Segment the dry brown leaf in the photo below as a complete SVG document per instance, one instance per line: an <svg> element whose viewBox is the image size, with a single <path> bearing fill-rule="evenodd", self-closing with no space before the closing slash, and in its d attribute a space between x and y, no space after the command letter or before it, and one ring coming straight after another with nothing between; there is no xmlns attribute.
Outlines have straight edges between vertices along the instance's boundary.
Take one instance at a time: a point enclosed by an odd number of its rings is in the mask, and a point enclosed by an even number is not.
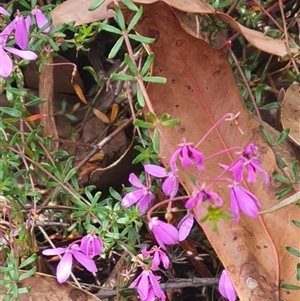
<svg viewBox="0 0 300 301"><path fill-rule="evenodd" d="M291 85L287 90L283 99L281 107L281 122L284 129L290 128L289 136L290 140L300 147L300 85Z"/></svg>
<svg viewBox="0 0 300 301"><path fill-rule="evenodd" d="M180 26L171 8L161 1L146 7L143 19L136 29L139 34L157 39L151 47L156 57L153 69L153 75L167 77L167 85L150 85L148 91L150 98L158 116L166 112L170 114L172 118L179 118L181 124L176 127L164 128L162 134L160 156L166 160L170 157L183 137L195 143L227 112L240 113L239 124L245 134L241 134L234 123L227 122L218 127L201 146L201 151L207 155L235 146L244 146L253 141L259 148L259 157L262 162L262 167L271 175L277 168L273 153L258 131L256 122L251 118L245 106L226 57L223 53L212 48L206 43L187 34ZM218 222L219 234L214 233L207 221L201 225L215 250L231 276L241 300L248 301L273 300L294 301L299 299L300 292L283 290L279 292L279 285L280 281L295 283L295 278L297 258L288 253L284 247L288 245L298 248L299 244L299 230L291 224L291 219L300 220L299 209L295 206L290 206L279 211L254 219L242 215L238 224L228 220ZM243 183L247 188L258 197L264 209L269 208L278 202L273 194L279 189L273 181L267 188L260 179L257 183L251 184ZM205 171L201 176L205 178L211 178L220 173L220 157L209 160ZM227 185L220 184L213 189L222 196L225 205L225 209L229 211L229 191ZM180 181L190 195L194 189L185 170L180 171ZM221 155L222 163L230 165L233 161L232 155ZM196 170L188 170L196 174ZM190 2L182 1L185 5Z"/></svg>
<svg viewBox="0 0 300 301"><path fill-rule="evenodd" d="M248 41L252 45L256 48L268 53L273 54L279 56L283 56L287 54L285 43L285 41L277 40L270 37L264 36L264 34L260 32L252 30L241 25L228 15L224 13L215 10L208 4L204 1L198 0L164 0L164 2L173 7L179 10L192 13L207 14L215 14L219 19L228 24L235 30L244 36ZM133 2L144 4L148 4L153 3L159 0L138 0ZM296 48L294 51L298 51Z"/></svg>
<svg viewBox="0 0 300 301"><path fill-rule="evenodd" d="M86 99L80 86L76 84L73 84L73 87L78 97L84 104L88 104L87 100Z"/></svg>
<svg viewBox="0 0 300 301"><path fill-rule="evenodd" d="M92 109L96 117L104 123L108 124L109 122L109 120L107 116L103 113L97 109L95 108Z"/></svg>
<svg viewBox="0 0 300 301"><path fill-rule="evenodd" d="M28 294L24 294L19 296L18 301L55 301L99 301L99 299L86 291L80 289L68 283L60 284L57 281L55 277L40 273L35 273L35 275L22 281L22 282L18 284L18 287L25 287L29 286L31 289ZM0 301L5 299L0 295Z"/></svg>
<svg viewBox="0 0 300 301"><path fill-rule="evenodd" d="M114 0L106 0L100 7L93 11L89 11L88 8L96 1L92 0L69 0L56 7L51 13L52 19L55 26L72 21L76 21L75 26L83 24L90 23L101 20L114 17L115 15L114 11L105 7Z"/></svg>

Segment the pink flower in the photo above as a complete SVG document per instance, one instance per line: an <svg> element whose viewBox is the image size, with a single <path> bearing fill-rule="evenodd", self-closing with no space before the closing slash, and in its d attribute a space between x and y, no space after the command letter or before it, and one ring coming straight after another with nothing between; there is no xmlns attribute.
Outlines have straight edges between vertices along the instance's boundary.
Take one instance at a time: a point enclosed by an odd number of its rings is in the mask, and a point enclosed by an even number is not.
<svg viewBox="0 0 300 301"><path fill-rule="evenodd" d="M28 47L28 39L29 41L28 34L29 28L27 27L25 19L21 16L19 12L18 12L15 18L15 19L11 22L15 24L15 40L17 44L20 48L24 50L25 49Z"/></svg>
<svg viewBox="0 0 300 301"><path fill-rule="evenodd" d="M267 173L263 170L260 167L261 163L260 161L255 155L258 149L254 144L249 144L246 148L246 149L240 156L237 160L229 169L233 174L234 180L237 182L241 182L243 179L243 168L246 167L248 174L247 182L256 182L256 173L258 172L262 175L264 179L266 184L269 184L269 177ZM221 164L222 167L227 168L229 167Z"/></svg>
<svg viewBox="0 0 300 301"><path fill-rule="evenodd" d="M255 195L254 195L250 192L242 187L237 185L232 185L231 188L230 192L231 204L231 211L233 215L233 219L236 223L239 219L239 212L241 211L252 218L257 218L259 211L261 208L261 206L258 200Z"/></svg>
<svg viewBox="0 0 300 301"><path fill-rule="evenodd" d="M148 223L149 224L149 228L153 233L158 243L164 251L166 249L166 245L172 245L177 243L178 241L178 230L172 225L159 220L157 217L153 217Z"/></svg>
<svg viewBox="0 0 300 301"><path fill-rule="evenodd" d="M103 246L103 241L93 233L92 233L82 237L81 241L80 250L88 256L86 257L92 258L95 256L99 255L101 253Z"/></svg>
<svg viewBox="0 0 300 301"><path fill-rule="evenodd" d="M137 189L126 194L122 200L121 205L124 207L128 207L134 204L136 202L140 209L140 213L144 213L148 208L151 202L155 197L155 196L150 190L150 188L148 188L144 185L142 183L137 177L134 173L131 173L129 177L129 182Z"/></svg>
<svg viewBox="0 0 300 301"><path fill-rule="evenodd" d="M9 12L2 7L0 5L0 14L8 16L10 16Z"/></svg>
<svg viewBox="0 0 300 301"><path fill-rule="evenodd" d="M182 143L180 144L180 148L175 151L172 156L170 160L170 165L172 170L176 170L176 161L180 156L182 166L184 167L188 167L192 165L196 165L197 169L201 171L204 170L203 159L204 161L204 155L200 152L193 148L190 143L186 143L185 139L182 139Z"/></svg>
<svg viewBox="0 0 300 301"><path fill-rule="evenodd" d="M181 220L178 225L179 233L179 241L181 241L185 240L187 236L188 236L192 229L194 222L194 214L186 214Z"/></svg>
<svg viewBox="0 0 300 301"><path fill-rule="evenodd" d="M71 244L69 247L65 248L61 248L47 249L41 252L45 255L49 255L51 256L64 254L62 258L57 267L57 272L56 270L57 278L58 282L61 283L65 282L69 277L72 269L73 261L73 255L77 261L85 267L88 271L93 272L97 272L97 268L93 260L82 253L78 244Z"/></svg>
<svg viewBox="0 0 300 301"><path fill-rule="evenodd" d="M151 257L149 258L153 257L152 260L151 269L152 271L156 271L157 270L160 263L163 263L164 268L167 269L169 268L170 262L168 257L165 252L164 252L159 248L157 246L153 246L150 251L147 251L146 247L141 250L142 255L146 258Z"/></svg>
<svg viewBox="0 0 300 301"><path fill-rule="evenodd" d="M166 297L164 293L159 284L158 280L160 280L160 277L153 274L152 271L146 270L144 270L131 284L128 288L133 288L137 287L139 296L142 301L147 301L154 300L155 295L156 296L161 299L158 300L166 301Z"/></svg>
<svg viewBox="0 0 300 301"><path fill-rule="evenodd" d="M165 168L158 166L150 164L146 164L144 167L145 171L149 174L158 178L166 178L163 183L162 188L163 191L165 195L170 196L170 198L174 198L178 191L179 186L179 182L178 177L176 172L174 171L167 172Z"/></svg>
<svg viewBox="0 0 300 301"><path fill-rule="evenodd" d="M4 77L8 77L12 72L13 68L13 64L11 59L7 53L5 52L8 52L16 55L28 60L34 60L38 57L37 56L34 52L31 51L21 50L10 47L5 46L8 37L14 28L16 23L12 22L0 33L0 63L1 61L0 68L0 76Z"/></svg>
<svg viewBox="0 0 300 301"><path fill-rule="evenodd" d="M37 25L39 29L43 28L49 21L48 20L43 12L36 6L31 12L34 16L36 20ZM44 33L48 33L51 29L51 26L49 26L43 30Z"/></svg>
<svg viewBox="0 0 300 301"><path fill-rule="evenodd" d="M193 193L192 197L187 200L185 204L185 208L190 210L194 209L197 211L197 215L201 217L202 213L201 207L203 202L206 201L219 207L223 206L223 202L217 193L214 192L207 189L202 189Z"/></svg>
<svg viewBox="0 0 300 301"><path fill-rule="evenodd" d="M226 271L227 270L223 270L221 275L220 278L218 288L220 293L223 297L228 299L230 301L235 301L237 297L237 294L234 287L232 282L229 276Z"/></svg>

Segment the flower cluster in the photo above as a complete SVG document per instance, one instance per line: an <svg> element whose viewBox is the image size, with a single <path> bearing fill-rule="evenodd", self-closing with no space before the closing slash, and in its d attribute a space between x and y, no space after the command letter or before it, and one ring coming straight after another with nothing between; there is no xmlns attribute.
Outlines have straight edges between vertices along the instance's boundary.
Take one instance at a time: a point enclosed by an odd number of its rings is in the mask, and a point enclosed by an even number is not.
<svg viewBox="0 0 300 301"><path fill-rule="evenodd" d="M102 240L93 233L84 236L81 240L80 245L74 242L67 247L60 247L51 249L47 249L42 251L43 255L51 256L60 255L64 254L57 267L56 273L58 282L61 283L66 282L70 275L73 265L73 257L89 271L92 272L97 272L97 268L92 258L100 254L102 250L103 244Z"/></svg>
<svg viewBox="0 0 300 301"><path fill-rule="evenodd" d="M260 168L261 161L256 157L257 147L251 143L243 150L239 147L232 148L207 157L184 139L171 157L167 168L151 164L144 165L145 177L147 181L147 185L145 185L132 173L128 179L133 186L134 190L126 194L123 198L121 205L127 207L135 204L139 207L141 214L147 212L148 225L160 247L165 250L167 245L172 245L184 240L189 234L193 226L196 216L206 220L209 216L203 216L202 210L203 206L212 208L211 212L221 212L219 208L223 207L223 202L220 196L209 188L218 181L229 181L228 187L231 202L230 208L234 223L238 221L240 217L240 211L252 218L257 218L261 206L256 196L242 186L244 170L248 173L247 182L255 182L257 173L261 174L267 184L270 182L267 173ZM212 157L219 155L227 151L238 150L238 158L229 166L219 164L223 169L220 174L215 179L211 179L212 184L207 187L202 183L202 187L195 179L194 182L195 191L188 197L176 197L179 187L178 171L194 165L201 173L205 168L205 161ZM151 217L151 213L162 205L167 203L167 212L165 216L167 221L171 220L172 212L177 210L171 206L174 200L184 200L187 213L178 223L177 227L156 217ZM151 190L151 176L162 180L162 191L169 198L154 205L150 210L148 209L155 197ZM233 174L231 179L223 178L224 173ZM236 116L232 114L226 114L235 119ZM202 142L203 139L196 145L197 146Z"/></svg>
<svg viewBox="0 0 300 301"><path fill-rule="evenodd" d="M137 290L141 300L146 301L154 301L156 296L161 301L167 300L165 294L161 288L159 283L160 277L154 274L153 271L157 271L159 264L160 266L161 262L165 269L168 269L170 264L169 259L165 253L161 249L154 245L149 251L144 247L141 251L141 256L137 256L137 258L143 258L143 259L151 262L151 271L147 265L141 262L136 261L135 266L130 270L134 270L138 267L143 269L142 273L130 284L129 288L137 288ZM127 272L130 273L131 271Z"/></svg>
<svg viewBox="0 0 300 301"><path fill-rule="evenodd" d="M27 50L29 42L29 32L31 24L31 18L29 14L25 19L18 10L15 18L10 22L0 34L0 76L5 77L9 77L13 70L13 65L12 60L9 54L13 54L18 56L24 59L30 60L34 60L38 57L34 52ZM34 16L38 28L44 28L42 31L46 33L50 31L51 26L46 26L49 22L44 14L38 7L37 7L32 10L31 14ZM21 49L7 46L7 41L10 35L14 35L16 45ZM8 16L10 15L4 8L0 7L0 14Z"/></svg>

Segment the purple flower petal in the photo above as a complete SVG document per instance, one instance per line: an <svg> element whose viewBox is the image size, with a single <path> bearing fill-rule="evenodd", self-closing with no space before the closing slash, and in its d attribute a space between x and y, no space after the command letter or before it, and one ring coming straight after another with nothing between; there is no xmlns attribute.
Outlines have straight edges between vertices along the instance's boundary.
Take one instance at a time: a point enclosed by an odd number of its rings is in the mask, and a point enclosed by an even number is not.
<svg viewBox="0 0 300 301"><path fill-rule="evenodd" d="M151 269L152 271L156 271L160 263L160 258L159 253L157 250L154 254L151 265Z"/></svg>
<svg viewBox="0 0 300 301"><path fill-rule="evenodd" d="M43 256L44 255L51 256L60 255L66 252L67 248L57 247L59 248L47 249L42 251Z"/></svg>
<svg viewBox="0 0 300 301"><path fill-rule="evenodd" d="M190 158L189 153L189 149L187 145L184 145L181 150L182 160L182 166L184 167L188 167L192 165L193 163L191 159Z"/></svg>
<svg viewBox="0 0 300 301"><path fill-rule="evenodd" d="M165 195L170 196L170 198L173 198L177 194L179 186L179 183L178 178L176 174L172 172L169 172L168 176L165 180L162 186L162 189Z"/></svg>
<svg viewBox="0 0 300 301"><path fill-rule="evenodd" d="M91 258L89 258L84 254L79 251L80 250L74 249L72 251L74 256L78 262L84 266L88 271L93 272L97 272L98 270L94 262ZM74 246L73 244L72 248Z"/></svg>
<svg viewBox="0 0 300 301"><path fill-rule="evenodd" d="M29 60L34 60L38 57L34 52L25 50L20 50L10 47L3 47L5 50L16 55L17 55L22 58Z"/></svg>
<svg viewBox="0 0 300 301"><path fill-rule="evenodd" d="M0 68L0 76L4 77L8 77L12 72L13 68L12 60L11 59L8 55L4 50L2 46L0 44L0 63L1 61Z"/></svg>
<svg viewBox="0 0 300 301"><path fill-rule="evenodd" d="M66 251L66 252L58 264L56 274L58 282L61 283L65 282L69 277L72 269L72 263L73 261L71 251Z"/></svg>
<svg viewBox="0 0 300 301"><path fill-rule="evenodd" d="M142 300L146 300L148 298L149 286L149 279L148 281L149 273L151 272L147 271L143 271L138 286L138 292L141 299Z"/></svg>
<svg viewBox="0 0 300 301"><path fill-rule="evenodd" d="M168 269L170 265L170 261L168 257L163 251L159 250L160 259L163 264L164 268L167 269Z"/></svg>
<svg viewBox="0 0 300 301"><path fill-rule="evenodd" d="M151 203L151 201L155 199L155 195L150 192L145 193L144 191L144 196L139 200L138 205L140 208L140 213L142 213L146 212L148 208L150 203Z"/></svg>
<svg viewBox="0 0 300 301"><path fill-rule="evenodd" d="M134 186L138 188L142 189L146 188L139 179L134 173L131 173L129 176L129 182Z"/></svg>
<svg viewBox="0 0 300 301"><path fill-rule="evenodd" d="M167 298L166 297L159 284L158 279L160 279L160 277L156 276L150 271L149 274L149 279L152 285L154 292L155 295L162 301L163 301Z"/></svg>
<svg viewBox="0 0 300 301"><path fill-rule="evenodd" d="M86 257L92 258L95 256L99 255L101 252L103 247L103 243L101 239L95 235L94 234L90 234L85 236L81 239L81 241L80 250L88 256Z"/></svg>
<svg viewBox="0 0 300 301"><path fill-rule="evenodd" d="M218 287L221 295L226 298L230 301L235 301L237 297L236 291L230 278L226 271L227 270L223 270L221 275L220 278Z"/></svg>
<svg viewBox="0 0 300 301"><path fill-rule="evenodd" d="M241 182L243 179L243 166L244 162L243 159L238 159L233 166L230 167L229 170L232 171L234 179L237 182Z"/></svg>
<svg viewBox="0 0 300 301"><path fill-rule="evenodd" d="M0 14L8 16L10 16L10 13L2 7L0 5Z"/></svg>
<svg viewBox="0 0 300 301"><path fill-rule="evenodd" d="M15 39L18 46L22 49L26 49L28 46L28 34L26 25L25 21L23 17L18 17L17 15L16 20L17 20L15 28Z"/></svg>
<svg viewBox="0 0 300 301"><path fill-rule="evenodd" d="M190 233L194 223L194 218L193 214L187 214L187 215L183 217L183 219L179 222L178 226L179 230L179 241L182 241L186 239L186 238Z"/></svg>
<svg viewBox="0 0 300 301"><path fill-rule="evenodd" d="M15 27L16 20L15 19L10 23L5 27L5 28L0 34L0 46L5 44L9 36L14 29Z"/></svg>
<svg viewBox="0 0 300 301"><path fill-rule="evenodd" d="M177 243L178 241L178 231L173 225L160 221L157 217L153 217L149 222L149 227L151 231L152 231L157 241L161 247L161 248L165 250L166 248L165 244L166 245L172 245Z"/></svg>
<svg viewBox="0 0 300 301"><path fill-rule="evenodd" d="M38 28L40 28L40 29L49 22L45 15L39 8L36 8L32 10L32 13L35 17ZM51 29L49 25L44 31L46 33L48 33L50 30Z"/></svg>
<svg viewBox="0 0 300 301"><path fill-rule="evenodd" d="M121 205L124 207L128 207L139 201L144 195L144 191L140 189L133 191L126 194L123 198L121 202Z"/></svg>
<svg viewBox="0 0 300 301"><path fill-rule="evenodd" d="M167 176L167 172L166 172L165 168L158 166L150 164L146 164L145 166L144 164L144 168L147 173L153 176L160 178L166 177Z"/></svg>

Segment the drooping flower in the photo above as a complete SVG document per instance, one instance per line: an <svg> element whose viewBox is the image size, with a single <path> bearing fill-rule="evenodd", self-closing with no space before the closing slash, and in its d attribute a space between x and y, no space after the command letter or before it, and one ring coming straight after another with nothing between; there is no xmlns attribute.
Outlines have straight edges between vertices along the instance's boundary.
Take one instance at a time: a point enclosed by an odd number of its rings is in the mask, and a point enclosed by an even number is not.
<svg viewBox="0 0 300 301"><path fill-rule="evenodd" d="M269 184L269 177L267 173L260 167L261 163L260 161L255 155L258 149L254 144L250 143L246 148L245 150L236 161L228 170L232 172L235 181L240 183L243 179L243 168L246 167L248 173L247 182L256 182L256 173L258 172L262 175L264 179L266 184ZM227 168L229 167L225 165L221 165L222 167Z"/></svg>
<svg viewBox="0 0 300 301"><path fill-rule="evenodd" d="M137 176L133 173L131 173L129 177L129 182L137 189L135 190L130 192L125 195L122 200L121 205L124 207L128 207L136 203L139 207L140 208L140 212L143 213L148 209L149 205L151 202L155 197L155 195L151 192L149 188L142 184L142 183Z"/></svg>
<svg viewBox="0 0 300 301"><path fill-rule="evenodd" d="M8 16L10 16L10 13L2 7L0 5L0 14Z"/></svg>
<svg viewBox="0 0 300 301"><path fill-rule="evenodd" d="M192 229L194 222L194 214L190 213L186 215L181 219L181 220L178 225L179 237L179 241L182 241L186 239L186 238L190 233Z"/></svg>
<svg viewBox="0 0 300 301"><path fill-rule="evenodd" d="M158 243L163 250L166 250L166 245L173 245L177 243L179 237L178 230L172 225L159 220L158 217L152 217L150 221L148 222L149 228L153 233Z"/></svg>
<svg viewBox="0 0 300 301"><path fill-rule="evenodd" d="M0 68L0 76L7 77L12 73L13 68L13 64L11 59L7 53L8 52L16 55L28 60L34 60L38 57L37 56L34 52L25 50L21 50L10 47L5 46L8 37L14 28L15 26L14 22L11 22L0 34L0 63L1 61Z"/></svg>
<svg viewBox="0 0 300 301"><path fill-rule="evenodd" d="M31 12L33 16L34 15L37 25L39 29L43 28L49 21L48 20L44 13L36 6ZM51 25L43 30L44 33L48 33L51 29Z"/></svg>
<svg viewBox="0 0 300 301"><path fill-rule="evenodd" d="M97 268L94 262L91 258L87 257L87 255L82 253L78 244L71 244L69 247L65 248L61 248L47 249L42 251L43 254L51 256L64 254L57 267L56 276L59 283L62 283L66 281L69 277L72 269L73 261L73 255L77 261L85 267L88 271L93 272L97 272Z"/></svg>
<svg viewBox="0 0 300 301"><path fill-rule="evenodd" d="M98 236L97 237L93 231L92 233L82 237L80 246L80 250L84 253L85 253L87 257L92 258L95 256L99 255L101 253L103 246L103 241Z"/></svg>
<svg viewBox="0 0 300 301"><path fill-rule="evenodd" d="M179 182L177 173L178 172L174 171L167 172L165 168L158 166L150 164L146 164L144 167L145 171L149 174L158 178L166 178L163 183L162 188L163 191L165 195L170 196L170 198L174 198L178 191L179 186Z"/></svg>
<svg viewBox="0 0 300 301"><path fill-rule="evenodd" d="M179 144L180 148L175 151L171 157L170 161L170 165L172 170L176 170L176 161L179 157L181 159L181 163L183 167L188 167L194 164L197 168L197 169L201 171L204 170L203 159L204 161L204 155L191 146L191 143L187 143L184 138L181 144Z"/></svg>
<svg viewBox="0 0 300 301"><path fill-rule="evenodd" d="M152 257L151 269L152 271L156 271L157 270L160 263L162 263L165 269L168 269L170 264L169 258L168 257L165 252L162 251L159 247L155 246L153 246L149 251L145 248L146 247L142 248L141 252L144 257L144 258L151 257Z"/></svg>
<svg viewBox="0 0 300 301"><path fill-rule="evenodd" d="M136 288L137 286L138 293L142 301L147 301L154 300L154 296L158 296L159 300L165 301L166 297L164 293L159 284L160 277L153 274L152 271L146 270L145 270L130 284L129 288Z"/></svg>
<svg viewBox="0 0 300 301"><path fill-rule="evenodd" d="M240 214L238 213L241 211L248 216L252 218L257 218L259 211L261 208L261 206L256 196L244 188L238 185L234 184L235 185L232 185L230 190L231 206L231 211L233 215L233 219L236 223L239 219Z"/></svg>
<svg viewBox="0 0 300 301"><path fill-rule="evenodd" d="M230 301L235 301L237 297L237 294L234 287L232 282L229 276L226 271L227 270L223 270L220 277L218 288L220 293L223 297L228 299Z"/></svg>

